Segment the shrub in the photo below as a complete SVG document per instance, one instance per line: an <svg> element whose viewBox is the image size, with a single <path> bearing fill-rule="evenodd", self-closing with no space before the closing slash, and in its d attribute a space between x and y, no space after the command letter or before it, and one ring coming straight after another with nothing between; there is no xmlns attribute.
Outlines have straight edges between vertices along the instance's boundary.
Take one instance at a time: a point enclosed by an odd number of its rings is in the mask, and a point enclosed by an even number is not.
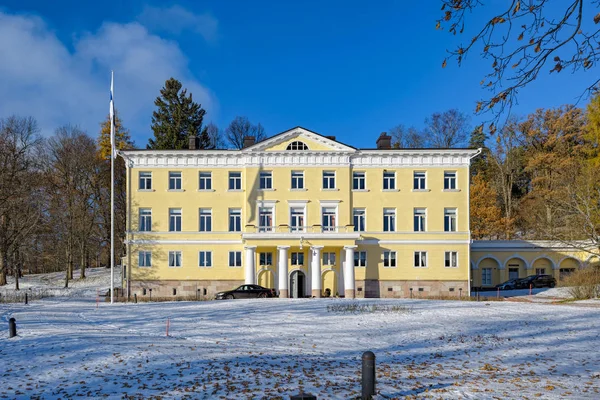
<svg viewBox="0 0 600 400"><path fill-rule="evenodd" d="M560 281L562 287L568 287L568 291L571 297L577 300L596 298L600 296L600 268L594 267L581 269L572 273Z"/></svg>

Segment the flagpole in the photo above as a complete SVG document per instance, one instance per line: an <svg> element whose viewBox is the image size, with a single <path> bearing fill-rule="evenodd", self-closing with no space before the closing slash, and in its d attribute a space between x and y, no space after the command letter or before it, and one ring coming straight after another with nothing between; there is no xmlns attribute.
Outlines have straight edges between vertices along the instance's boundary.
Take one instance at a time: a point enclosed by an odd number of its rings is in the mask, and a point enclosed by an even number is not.
<svg viewBox="0 0 600 400"><path fill-rule="evenodd" d="M111 299L111 304L115 303L114 302L114 152L115 154L114 147L114 114L113 91L113 71L111 71L111 91L110 112L111 134L111 204L111 230L110 253L111 281L110 287Z"/></svg>

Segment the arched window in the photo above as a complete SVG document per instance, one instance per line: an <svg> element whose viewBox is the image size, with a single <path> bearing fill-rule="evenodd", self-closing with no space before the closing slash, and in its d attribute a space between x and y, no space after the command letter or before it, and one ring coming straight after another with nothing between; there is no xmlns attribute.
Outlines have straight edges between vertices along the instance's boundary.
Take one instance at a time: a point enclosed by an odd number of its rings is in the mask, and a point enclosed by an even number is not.
<svg viewBox="0 0 600 400"><path fill-rule="evenodd" d="M306 144L300 141L295 141L291 143L290 143L287 148L286 150L308 150L308 148Z"/></svg>

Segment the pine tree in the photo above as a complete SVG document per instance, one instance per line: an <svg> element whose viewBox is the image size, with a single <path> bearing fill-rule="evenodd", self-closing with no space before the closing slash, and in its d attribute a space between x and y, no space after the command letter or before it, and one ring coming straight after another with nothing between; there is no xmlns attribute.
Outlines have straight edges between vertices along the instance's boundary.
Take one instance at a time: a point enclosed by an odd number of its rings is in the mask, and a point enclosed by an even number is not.
<svg viewBox="0 0 600 400"><path fill-rule="evenodd" d="M132 149L134 145L131 139L129 131L123 127L121 119L119 118L117 110L115 108L115 141L117 150ZM106 119L101 124L101 129L98 141L100 156L103 159L109 159L110 157L111 146L110 139L110 115L107 115Z"/></svg>
<svg viewBox="0 0 600 400"><path fill-rule="evenodd" d="M470 136L469 147L477 149L481 148L482 150L481 154L475 158L472 162L471 167L471 176L474 176L480 174L485 178L486 177L488 168L487 163L487 158L490 150L486 147L485 142L488 138L483 129L482 124L473 130Z"/></svg>
<svg viewBox="0 0 600 400"><path fill-rule="evenodd" d="M165 82L165 86L160 90L160 96L156 98L155 105L159 108L153 112L152 121L152 128L154 135L154 139L150 139L147 148L165 150L184 149L188 148L190 137L198 137L200 140L199 148L204 149L208 149L212 148L211 141L206 128L202 127L203 118L206 112L199 104L194 102L191 93L187 96L187 90L182 88L182 83L172 77Z"/></svg>

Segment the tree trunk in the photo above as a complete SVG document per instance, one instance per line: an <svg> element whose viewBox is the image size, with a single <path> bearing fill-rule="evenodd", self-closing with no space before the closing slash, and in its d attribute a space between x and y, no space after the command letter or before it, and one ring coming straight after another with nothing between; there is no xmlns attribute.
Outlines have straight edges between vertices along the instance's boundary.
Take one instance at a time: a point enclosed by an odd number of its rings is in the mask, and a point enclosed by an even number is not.
<svg viewBox="0 0 600 400"><path fill-rule="evenodd" d="M67 245L66 254L66 269L65 280L65 284L64 289L68 288L69 282L69 261L68 261L70 256L69 253L68 247Z"/></svg>
<svg viewBox="0 0 600 400"><path fill-rule="evenodd" d="M84 279L86 278L85 273L87 259L86 254L86 248L85 244L82 244L81 253L81 265L80 267L81 271L80 275L80 279Z"/></svg>
<svg viewBox="0 0 600 400"><path fill-rule="evenodd" d="M0 286L6 285L7 284L6 273L6 266L7 264L5 258L5 254L7 254L1 250L3 249L0 249Z"/></svg>

